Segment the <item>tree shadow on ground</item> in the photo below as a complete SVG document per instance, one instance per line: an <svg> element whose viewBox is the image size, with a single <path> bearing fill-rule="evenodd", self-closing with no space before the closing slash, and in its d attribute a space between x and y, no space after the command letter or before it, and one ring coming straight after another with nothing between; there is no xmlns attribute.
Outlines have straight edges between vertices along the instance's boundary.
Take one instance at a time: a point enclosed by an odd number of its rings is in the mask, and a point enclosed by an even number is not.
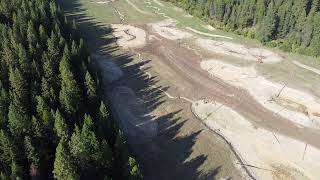
<svg viewBox="0 0 320 180"><path fill-rule="evenodd" d="M136 62L133 54L121 51L114 43L115 39L110 36L110 29L108 25L97 21L93 18L86 15L84 10L78 0L70 0L66 1L58 0L67 14L69 19L75 19L79 26L83 36L91 53L98 53L108 57L105 59L112 59L121 68L125 75L117 81L110 83L102 80L105 88L104 90L108 92L112 91L115 87L127 87L131 88L137 97L142 100L144 108L136 117L146 119L150 123L156 124L156 133L141 141L135 142L136 137L129 133L125 133L128 139L130 145L137 157L144 173L144 178L149 180L184 179L182 180L195 179L215 179L215 176L220 172L221 166L206 172L201 172L201 166L208 159L205 154L192 157L193 147L201 131L186 133L180 133L188 119L182 119L181 114L184 113L182 109L171 109L167 110L163 107L168 99L163 92L170 87L162 87L157 85L158 81L156 76L150 77L144 72L148 70L148 64L151 60L145 60L140 62ZM151 115L154 111L161 108L167 111L157 116ZM143 134L144 132L140 132L138 128L134 127L135 130L133 134ZM128 122L120 121L120 127L125 125L122 124ZM116 106L111 103L111 107Z"/></svg>

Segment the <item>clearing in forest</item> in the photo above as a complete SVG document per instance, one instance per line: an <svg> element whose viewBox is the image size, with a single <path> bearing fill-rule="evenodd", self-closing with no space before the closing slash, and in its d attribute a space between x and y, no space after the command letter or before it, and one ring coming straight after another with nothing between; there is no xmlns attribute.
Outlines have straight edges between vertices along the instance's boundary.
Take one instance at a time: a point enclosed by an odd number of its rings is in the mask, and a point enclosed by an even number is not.
<svg viewBox="0 0 320 180"><path fill-rule="evenodd" d="M111 106L115 115L124 129L134 150L140 158L146 179L199 179L203 178L264 179L284 179L288 177L292 179L315 179L320 176L320 142L318 138L320 134L320 98L319 73L320 65L314 62L312 58L294 54L289 54L264 47L257 41L243 38L236 35L218 30L169 3L157 0L127 0L105 1L73 0L62 3L70 15L75 17L84 31L90 48L95 54L93 58L104 80L105 95L111 97ZM111 35L103 28L112 28Z"/></svg>

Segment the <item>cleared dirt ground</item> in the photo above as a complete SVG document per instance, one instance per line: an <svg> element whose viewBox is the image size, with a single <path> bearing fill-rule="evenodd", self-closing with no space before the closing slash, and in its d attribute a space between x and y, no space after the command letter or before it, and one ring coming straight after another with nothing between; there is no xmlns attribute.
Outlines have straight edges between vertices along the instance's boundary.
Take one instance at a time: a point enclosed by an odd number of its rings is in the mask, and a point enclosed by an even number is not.
<svg viewBox="0 0 320 180"><path fill-rule="evenodd" d="M312 179L318 175L316 169L319 167L320 132L316 125L320 116L317 108L319 104L319 89L315 85L318 79L317 68L308 66L292 60L291 56L250 43L237 37L222 33L191 16L185 17L187 13L167 3L156 0L152 1L122 0L105 2L105 14L100 1L87 3L87 0L75 0L70 4L65 4L79 23L89 44L90 51L94 52L93 61L103 79L104 92L110 101L113 113L126 135L142 166L146 179L273 179ZM312 123L298 123L290 114L297 113L301 120L306 120ZM101 30L109 24L113 29L113 36L107 36L108 32ZM310 92L314 94L306 94L307 100L296 96ZM292 73L288 67L302 68ZM281 88L280 82L285 81L285 88ZM263 101L259 100L259 96L266 97ZM273 103L271 108L265 103ZM103 22L96 22L96 18ZM281 161L276 157L283 157ZM279 109L275 109L275 103ZM104 20L109 18L109 22ZM309 78L306 82L304 78Z"/></svg>

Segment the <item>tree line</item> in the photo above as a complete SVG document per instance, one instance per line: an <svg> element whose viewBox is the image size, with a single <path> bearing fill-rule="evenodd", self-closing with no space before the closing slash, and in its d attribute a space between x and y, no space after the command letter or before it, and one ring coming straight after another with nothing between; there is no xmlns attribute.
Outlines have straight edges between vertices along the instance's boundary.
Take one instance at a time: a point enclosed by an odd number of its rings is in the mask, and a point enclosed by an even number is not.
<svg viewBox="0 0 320 180"><path fill-rule="evenodd" d="M320 0L168 0L182 7L192 14L203 19L216 27L229 31L233 31L237 33L251 38L255 38L272 47L278 47L284 50L314 56L320 56Z"/></svg>
<svg viewBox="0 0 320 180"><path fill-rule="evenodd" d="M54 0L0 0L0 179L56 179L60 180L95 179L141 179L142 175L137 162L129 149L124 136L113 119L108 107L108 102L102 101L101 84L96 73L90 66L89 54L75 22L69 22L65 17L61 9Z"/></svg>

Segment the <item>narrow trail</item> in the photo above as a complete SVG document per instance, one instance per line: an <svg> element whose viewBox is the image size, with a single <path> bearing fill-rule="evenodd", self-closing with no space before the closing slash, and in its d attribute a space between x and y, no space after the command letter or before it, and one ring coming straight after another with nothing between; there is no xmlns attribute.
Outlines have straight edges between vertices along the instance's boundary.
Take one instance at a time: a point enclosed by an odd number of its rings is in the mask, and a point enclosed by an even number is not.
<svg viewBox="0 0 320 180"><path fill-rule="evenodd" d="M153 2L154 2L160 6L162 6L163 8L164 4L163 3L157 0L153 0Z"/></svg>
<svg viewBox="0 0 320 180"><path fill-rule="evenodd" d="M207 33L202 32L197 30L190 27L186 27L186 29L191 31L197 34L198 34L211 37L219 38L223 38L232 40L233 38L226 36L218 35Z"/></svg>
<svg viewBox="0 0 320 180"><path fill-rule="evenodd" d="M135 5L134 3L129 0L126 0L126 2L130 5L137 11L143 14L147 15L151 15L152 14L146 11L142 10Z"/></svg>
<svg viewBox="0 0 320 180"><path fill-rule="evenodd" d="M164 13L162 12L160 12L161 10L159 7L153 6L152 6L150 1L143 1L146 5L147 3L147 7L155 9L154 13L162 16L165 18L172 18L168 16Z"/></svg>
<svg viewBox="0 0 320 180"><path fill-rule="evenodd" d="M302 68L313 72L319 75L320 75L320 70L306 65L301 63L297 61L293 61L294 64Z"/></svg>

